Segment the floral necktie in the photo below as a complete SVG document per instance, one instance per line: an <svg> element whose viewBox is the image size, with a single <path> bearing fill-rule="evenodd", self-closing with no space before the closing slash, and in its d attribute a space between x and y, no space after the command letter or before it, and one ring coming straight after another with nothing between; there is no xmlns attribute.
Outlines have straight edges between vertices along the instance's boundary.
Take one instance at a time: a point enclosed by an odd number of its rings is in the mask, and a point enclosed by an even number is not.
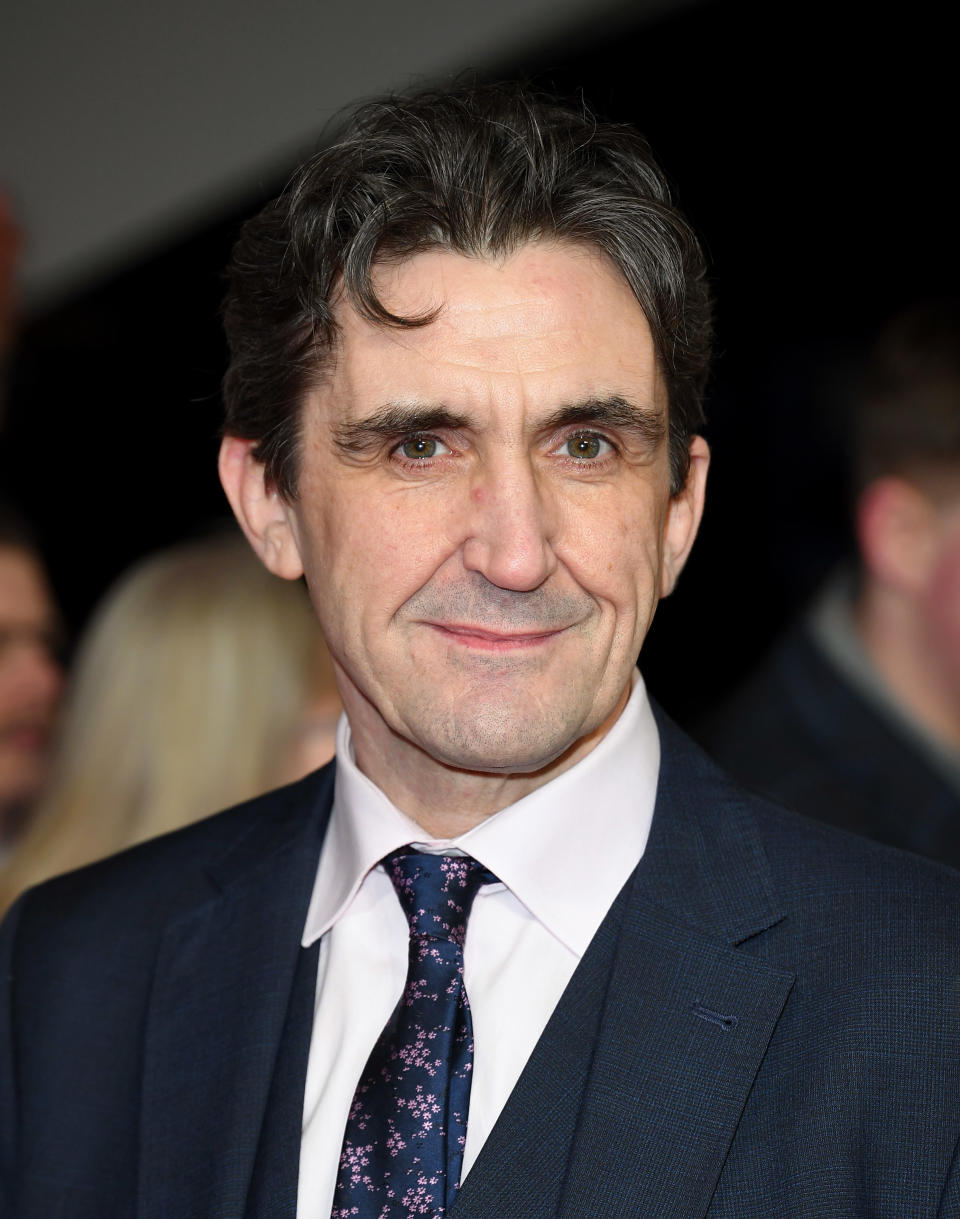
<svg viewBox="0 0 960 1219"><path fill-rule="evenodd" d="M473 1055L472 1021L463 981L463 947L472 900L481 886L497 879L471 857L421 854L405 848L383 860L410 925L408 974L404 991L373 1050L362 1075L348 1116L331 1219L406 1219L413 1216L446 1216L458 1188L465 1140Z"/></svg>

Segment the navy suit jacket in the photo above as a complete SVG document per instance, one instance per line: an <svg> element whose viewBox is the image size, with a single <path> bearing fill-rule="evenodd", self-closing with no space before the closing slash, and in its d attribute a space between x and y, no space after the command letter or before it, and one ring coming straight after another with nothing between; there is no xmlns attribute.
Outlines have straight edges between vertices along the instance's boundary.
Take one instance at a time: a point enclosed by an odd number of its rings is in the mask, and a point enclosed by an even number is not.
<svg viewBox="0 0 960 1219"><path fill-rule="evenodd" d="M960 877L947 869L785 813L733 786L676 728L661 719L662 767L649 847L582 960L458 1197L453 1219L696 1219L960 1216ZM32 891L14 908L2 935L0 1007L0 1213L18 1219L276 1219L295 1214L302 1096L311 1025L317 953L298 946L332 794L332 767L295 785Z"/></svg>

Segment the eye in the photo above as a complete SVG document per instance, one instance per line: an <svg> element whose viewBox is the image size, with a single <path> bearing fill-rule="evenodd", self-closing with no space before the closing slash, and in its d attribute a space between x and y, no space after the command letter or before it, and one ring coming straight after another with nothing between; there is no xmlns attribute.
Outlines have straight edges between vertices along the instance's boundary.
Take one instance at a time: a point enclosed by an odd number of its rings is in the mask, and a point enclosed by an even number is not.
<svg viewBox="0 0 960 1219"><path fill-rule="evenodd" d="M450 451L446 445L434 436L418 435L406 439L398 445L396 452L404 458L411 461L429 460L437 456L448 454Z"/></svg>
<svg viewBox="0 0 960 1219"><path fill-rule="evenodd" d="M566 455L580 461L588 462L607 455L612 449L610 441L598 434L590 432L579 432L567 438L563 443L562 449Z"/></svg>

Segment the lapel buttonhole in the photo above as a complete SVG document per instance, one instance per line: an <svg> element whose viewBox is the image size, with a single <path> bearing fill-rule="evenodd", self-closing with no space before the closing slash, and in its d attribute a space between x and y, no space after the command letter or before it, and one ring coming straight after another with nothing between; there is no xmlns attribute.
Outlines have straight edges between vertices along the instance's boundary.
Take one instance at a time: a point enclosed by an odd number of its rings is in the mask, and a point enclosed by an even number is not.
<svg viewBox="0 0 960 1219"><path fill-rule="evenodd" d="M725 1015L709 1008L699 1002L695 1002L690 1009L694 1015L729 1032L736 1028L739 1022L739 1017L732 1014Z"/></svg>

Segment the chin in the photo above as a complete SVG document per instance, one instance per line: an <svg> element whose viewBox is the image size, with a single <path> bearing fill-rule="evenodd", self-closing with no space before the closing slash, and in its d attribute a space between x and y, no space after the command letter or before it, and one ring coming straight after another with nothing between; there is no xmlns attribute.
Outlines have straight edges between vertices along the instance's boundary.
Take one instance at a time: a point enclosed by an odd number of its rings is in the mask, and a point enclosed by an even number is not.
<svg viewBox="0 0 960 1219"><path fill-rule="evenodd" d="M562 717L554 710L549 716L505 714L501 708L492 708L487 715L451 718L434 725L430 733L419 737L419 744L432 756L446 765L465 771L504 774L530 774L545 769L576 745L590 730L579 716Z"/></svg>

